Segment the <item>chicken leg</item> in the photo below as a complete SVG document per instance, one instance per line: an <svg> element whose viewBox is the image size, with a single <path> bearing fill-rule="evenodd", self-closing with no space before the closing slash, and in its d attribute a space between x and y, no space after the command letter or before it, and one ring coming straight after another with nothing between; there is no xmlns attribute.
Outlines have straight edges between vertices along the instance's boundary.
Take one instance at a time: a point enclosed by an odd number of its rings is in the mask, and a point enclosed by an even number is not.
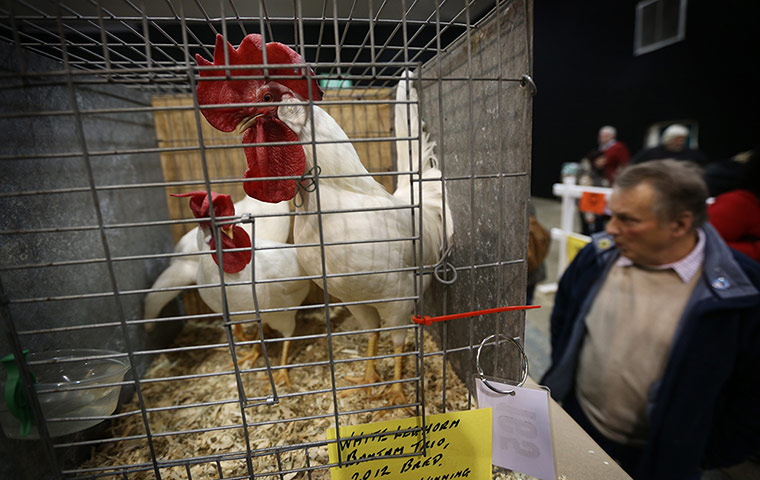
<svg viewBox="0 0 760 480"><path fill-rule="evenodd" d="M284 385L291 386L291 381L289 375L289 370L286 368L282 368L273 373L273 379L276 385ZM281 356L280 361L280 366L284 366L288 365L288 358L291 341L286 339L283 343Z"/></svg>
<svg viewBox="0 0 760 480"><path fill-rule="evenodd" d="M374 358L369 358L366 361L364 375L359 377L351 376L344 377L352 384L363 385L374 383L381 381L380 377L376 370ZM374 332L369 339L367 353L367 357L374 357L377 355L379 336L379 332ZM341 392L341 396L346 396L351 395L354 389L350 389ZM371 387L367 386L368 387L359 387L364 389L367 396L370 396Z"/></svg>
<svg viewBox="0 0 760 480"><path fill-rule="evenodd" d="M256 361L261 355L262 350L260 344L258 344L253 346L250 353L238 359L238 364L241 365L249 361L252 366ZM242 324L235 324L233 328L234 336L239 340L247 341L256 340L258 336L247 336L244 332ZM258 326L256 326L256 331L259 332Z"/></svg>
<svg viewBox="0 0 760 480"><path fill-rule="evenodd" d="M292 386L291 380L290 380L288 368L281 368L272 374L272 378L276 386L277 385L283 385ZM280 366L284 366L288 365L288 358L291 341L286 339L283 343L280 361ZM263 373L258 375L258 379L263 380L267 379L267 375Z"/></svg>
<svg viewBox="0 0 760 480"><path fill-rule="evenodd" d="M357 377L344 377L350 382L359 385L365 385L382 381L375 368L376 360L373 358L369 358L366 362L364 375ZM378 398L383 397L388 399L390 405L400 405L406 403L406 399L402 387L402 383L393 383L387 390L377 396ZM403 366L403 344L394 347L394 351L396 355L394 358L394 381L400 382L402 378ZM379 333L375 333L370 336L367 354L368 357L373 357L377 356ZM341 396L349 396L355 389L351 389L341 392ZM371 387L358 387L365 390L366 395L369 396Z"/></svg>
<svg viewBox="0 0 760 480"><path fill-rule="evenodd" d="M393 383L390 387L388 391L383 394L389 401L390 405L400 405L406 403L406 398L403 392L402 383ZM400 355L403 354L403 344L394 347L394 352L396 355L394 358L394 381L399 382L402 378L402 371L403 357Z"/></svg>

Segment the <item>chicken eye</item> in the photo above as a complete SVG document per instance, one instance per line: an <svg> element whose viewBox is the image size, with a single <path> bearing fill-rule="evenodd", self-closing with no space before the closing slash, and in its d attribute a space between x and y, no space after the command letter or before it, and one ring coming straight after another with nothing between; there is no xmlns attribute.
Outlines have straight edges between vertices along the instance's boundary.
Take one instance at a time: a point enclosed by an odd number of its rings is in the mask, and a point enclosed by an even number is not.
<svg viewBox="0 0 760 480"><path fill-rule="evenodd" d="M274 100L274 96L270 93L268 93L268 92L264 94L263 97L264 102L271 102Z"/></svg>

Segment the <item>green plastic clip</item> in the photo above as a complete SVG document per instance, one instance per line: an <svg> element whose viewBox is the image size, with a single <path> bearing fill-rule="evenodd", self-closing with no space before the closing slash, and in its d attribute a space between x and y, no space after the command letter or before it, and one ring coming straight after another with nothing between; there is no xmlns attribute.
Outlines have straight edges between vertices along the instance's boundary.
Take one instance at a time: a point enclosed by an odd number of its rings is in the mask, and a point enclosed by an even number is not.
<svg viewBox="0 0 760 480"><path fill-rule="evenodd" d="M0 360L7 373L7 377L4 394L5 403L12 415L19 420L20 424L19 431L20 436L24 437L28 435L30 431L33 419L33 413L22 381L20 375L14 354L8 354ZM24 349L23 354L25 359L29 351ZM34 383L38 382L32 373L32 379Z"/></svg>

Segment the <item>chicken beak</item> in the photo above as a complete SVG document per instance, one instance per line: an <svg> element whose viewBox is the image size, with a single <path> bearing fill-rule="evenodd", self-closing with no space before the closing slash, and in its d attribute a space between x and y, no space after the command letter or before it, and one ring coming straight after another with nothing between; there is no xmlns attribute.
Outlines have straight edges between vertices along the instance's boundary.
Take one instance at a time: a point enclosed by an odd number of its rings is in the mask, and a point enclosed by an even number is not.
<svg viewBox="0 0 760 480"><path fill-rule="evenodd" d="M228 225L230 226L224 227L220 230L231 239L234 239L233 228L233 226L232 225Z"/></svg>
<svg viewBox="0 0 760 480"><path fill-rule="evenodd" d="M245 117L236 127L235 132L240 135L241 135L249 128L253 126L258 118L264 115L263 113L259 113L252 117Z"/></svg>

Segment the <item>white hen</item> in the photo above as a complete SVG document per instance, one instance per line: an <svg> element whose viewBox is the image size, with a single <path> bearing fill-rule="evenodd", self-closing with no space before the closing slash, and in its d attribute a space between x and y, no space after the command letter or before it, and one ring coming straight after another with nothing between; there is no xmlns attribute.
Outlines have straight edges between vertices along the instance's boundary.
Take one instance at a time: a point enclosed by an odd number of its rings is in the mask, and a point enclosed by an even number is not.
<svg viewBox="0 0 760 480"><path fill-rule="evenodd" d="M200 227L197 226L182 236L175 246L174 253L183 255L172 257L169 265L157 278L151 287L151 292L147 294L144 300L144 319L157 319L162 309L183 290L181 287L195 285L200 258L197 238ZM249 214L256 217L256 238L282 243L286 243L290 232L290 222L288 202L281 202L274 204L260 201L247 196L234 204L235 210L239 215ZM144 328L148 331L152 331L155 325L153 321L144 324Z"/></svg>
<svg viewBox="0 0 760 480"><path fill-rule="evenodd" d="M262 217L256 220L255 254L251 262L250 251L225 254L223 258L225 290L228 312L255 312L256 308L251 287L252 275L252 262L255 266L256 294L259 310L282 309L301 305L309 291L311 281L302 279L304 273L297 261L295 247L285 247L289 229L289 217ZM189 235L194 234L195 251L207 254L177 259L193 258L193 261L181 261L180 266L185 276L192 267L192 283L198 285L200 297L212 311L221 313L224 308L219 271L213 246L211 229L209 221L202 221L199 226L183 236L177 247L188 249ZM287 339L292 338L296 325L296 310L261 313L262 323L281 333ZM219 207L216 197L213 202L216 216L246 215L246 211L235 211L239 207L264 210L258 201L240 201L230 210ZM275 374L275 382L290 384L287 368L281 368ZM248 254L233 271L228 271L228 261L243 253ZM283 342L280 366L287 365L290 340ZM258 358L258 350L254 349L251 355L241 358L239 362L254 361ZM234 316L233 321L243 321L255 318L255 313ZM203 218L208 216L208 201L203 211L193 208L196 217ZM251 237L251 223L246 223L241 226L247 237ZM205 192L196 192L199 205L206 197ZM281 203L268 208L270 214L283 207ZM242 326L237 324L235 330L237 336L242 338ZM231 227L222 233L232 239ZM245 245L224 245L224 248L241 248ZM258 233L263 226L261 234L276 238L272 239L262 238ZM284 211L288 212L288 205L284 202ZM246 246L250 249L250 239ZM229 197L224 194L217 197Z"/></svg>
<svg viewBox="0 0 760 480"><path fill-rule="evenodd" d="M228 260L234 260L234 256L247 252L224 253L223 261L226 301L230 313L256 310L251 288L252 270L255 274L256 286L255 290L259 310L279 309L300 306L308 294L312 281L301 278L306 274L297 261L295 247L280 242L255 238L255 256L247 258L232 271L228 270ZM222 312L223 304L219 272L210 223L201 221L197 236L197 246L200 251L211 253L200 257L197 273L197 281L201 298L214 312ZM296 310L290 310L261 313L262 322L280 333L287 339L292 338L296 325ZM223 248L239 248L246 245L237 242L238 234L230 229L222 233L235 240L228 240L220 235L223 242L231 242ZM215 197L213 202L216 217L235 216L235 211L219 207ZM287 369L283 368L275 373L275 382L291 385ZM286 340L283 345L280 366L286 366L290 342ZM192 207L197 218L208 217L208 201L204 212ZM255 318L255 313L235 317L237 321ZM251 233L250 224L245 223L243 229L250 239ZM258 355L254 349L253 362ZM205 199L206 192L200 192ZM245 266L240 269L245 260Z"/></svg>

